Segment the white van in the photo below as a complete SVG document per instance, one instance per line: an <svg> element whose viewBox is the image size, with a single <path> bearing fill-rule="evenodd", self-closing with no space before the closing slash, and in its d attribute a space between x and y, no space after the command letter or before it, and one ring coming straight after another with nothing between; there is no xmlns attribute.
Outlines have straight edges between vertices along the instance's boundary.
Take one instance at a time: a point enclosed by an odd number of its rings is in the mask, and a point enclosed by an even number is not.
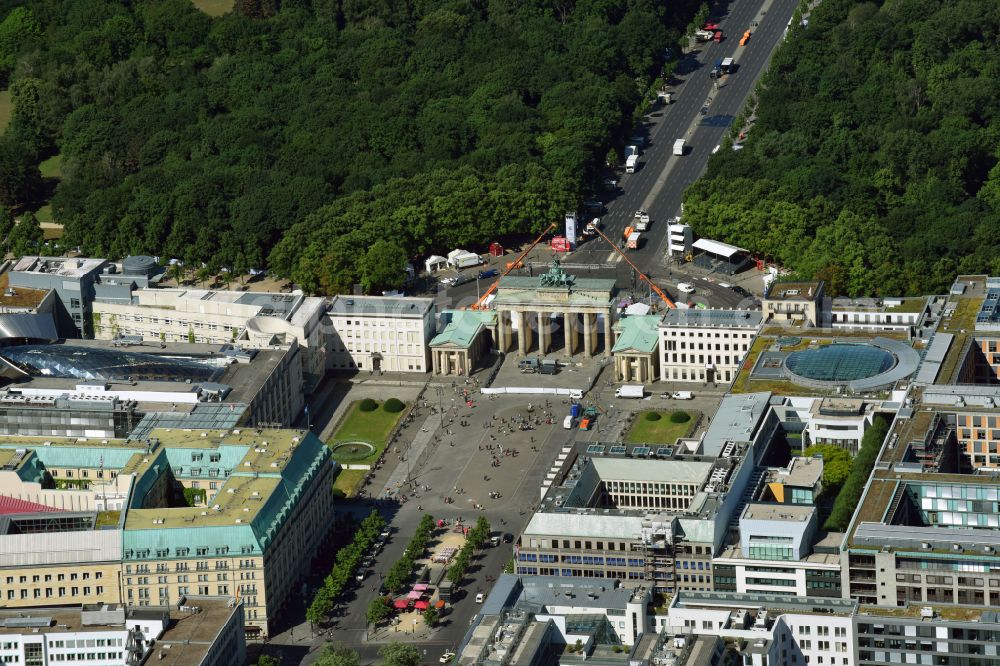
<svg viewBox="0 0 1000 666"><path fill-rule="evenodd" d="M482 592L478 592L475 599L477 603L483 603L485 598L485 594Z"/></svg>
<svg viewBox="0 0 1000 666"><path fill-rule="evenodd" d="M673 149L673 155L678 156L683 156L685 152L685 139L677 139L674 144Z"/></svg>
<svg viewBox="0 0 1000 666"><path fill-rule="evenodd" d="M572 415L567 415L564 420L563 425L564 429L573 429L573 419Z"/></svg>

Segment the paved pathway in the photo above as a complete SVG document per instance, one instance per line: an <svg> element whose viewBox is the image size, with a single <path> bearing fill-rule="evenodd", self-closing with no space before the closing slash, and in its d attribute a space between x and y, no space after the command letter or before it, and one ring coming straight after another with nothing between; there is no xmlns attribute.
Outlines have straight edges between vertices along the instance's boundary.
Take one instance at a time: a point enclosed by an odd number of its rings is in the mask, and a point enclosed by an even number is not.
<svg viewBox="0 0 1000 666"><path fill-rule="evenodd" d="M403 452L403 461L408 463L399 462L393 470L387 482L379 494L379 497L383 497L387 494L393 494L406 483L414 470L413 466L419 461L428 444L434 436L442 421L442 415L435 413L428 416L408 447ZM386 457L391 459L395 454L391 453Z"/></svg>

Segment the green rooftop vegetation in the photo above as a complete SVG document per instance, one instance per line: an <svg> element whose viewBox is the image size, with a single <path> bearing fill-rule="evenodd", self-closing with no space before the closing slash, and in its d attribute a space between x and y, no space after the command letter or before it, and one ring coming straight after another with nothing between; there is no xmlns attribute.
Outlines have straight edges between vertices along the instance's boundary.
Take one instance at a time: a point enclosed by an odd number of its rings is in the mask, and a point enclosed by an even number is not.
<svg viewBox="0 0 1000 666"><path fill-rule="evenodd" d="M100 529L104 527L116 527L119 523L121 516L121 511L104 511L97 514L95 525L95 529Z"/></svg>
<svg viewBox="0 0 1000 666"><path fill-rule="evenodd" d="M956 307L952 316L943 323L942 330L951 333L958 333L963 330L970 331L974 328L975 320L982 303L982 299L966 297L956 299Z"/></svg>
<svg viewBox="0 0 1000 666"><path fill-rule="evenodd" d="M886 312L899 313L918 313L922 311L926 305L926 299L922 298L908 298L898 305L886 308Z"/></svg>
<svg viewBox="0 0 1000 666"><path fill-rule="evenodd" d="M679 410L650 410L637 413L634 421L625 438L625 443L639 443L673 445L678 438L686 437L694 427L698 420L699 413ZM651 418L653 415L660 418Z"/></svg>

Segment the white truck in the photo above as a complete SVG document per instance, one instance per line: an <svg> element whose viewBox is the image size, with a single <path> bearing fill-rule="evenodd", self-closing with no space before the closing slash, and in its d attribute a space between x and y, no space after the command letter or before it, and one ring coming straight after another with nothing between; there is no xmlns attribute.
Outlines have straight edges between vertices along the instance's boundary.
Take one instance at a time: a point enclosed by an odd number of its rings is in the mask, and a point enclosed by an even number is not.
<svg viewBox="0 0 1000 666"><path fill-rule="evenodd" d="M626 158L635 155L633 156L639 157L640 151L638 145L628 145L625 152Z"/></svg>
<svg viewBox="0 0 1000 666"><path fill-rule="evenodd" d="M638 155L633 154L628 156L626 162L625 168L625 172L629 174L635 173L637 167L638 161Z"/></svg>
<svg viewBox="0 0 1000 666"><path fill-rule="evenodd" d="M643 398L645 394L643 385L631 385L625 384L615 390L615 398Z"/></svg>
<svg viewBox="0 0 1000 666"><path fill-rule="evenodd" d="M688 391L678 391L671 394L672 399L679 400L690 400L694 397L692 392Z"/></svg>
<svg viewBox="0 0 1000 666"><path fill-rule="evenodd" d="M626 248L631 250L635 250L639 249L640 244L641 240L641 235L638 231L633 231L628 237L626 243Z"/></svg>
<svg viewBox="0 0 1000 666"><path fill-rule="evenodd" d="M673 149L673 155L678 156L683 156L685 152L685 143L686 143L684 139L678 139L674 142Z"/></svg>
<svg viewBox="0 0 1000 666"><path fill-rule="evenodd" d="M635 212L633 223L633 228L637 231L647 231L650 223L650 216L643 209Z"/></svg>

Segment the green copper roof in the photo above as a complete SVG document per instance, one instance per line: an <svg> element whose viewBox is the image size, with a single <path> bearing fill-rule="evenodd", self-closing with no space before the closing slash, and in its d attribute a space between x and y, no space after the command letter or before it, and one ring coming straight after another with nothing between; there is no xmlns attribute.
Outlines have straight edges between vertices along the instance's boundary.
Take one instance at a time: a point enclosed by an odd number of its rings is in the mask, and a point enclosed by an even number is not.
<svg viewBox="0 0 1000 666"><path fill-rule="evenodd" d="M493 326L496 321L496 313L489 311L459 310L445 310L442 315L451 319L443 331L432 339L430 343L430 347L443 346L455 346L468 349L483 327Z"/></svg>
<svg viewBox="0 0 1000 666"><path fill-rule="evenodd" d="M644 353L652 353L657 349L659 338L659 324L662 318L660 315L635 315L621 318L614 326L622 331L611 352L616 353L628 351L636 351Z"/></svg>

